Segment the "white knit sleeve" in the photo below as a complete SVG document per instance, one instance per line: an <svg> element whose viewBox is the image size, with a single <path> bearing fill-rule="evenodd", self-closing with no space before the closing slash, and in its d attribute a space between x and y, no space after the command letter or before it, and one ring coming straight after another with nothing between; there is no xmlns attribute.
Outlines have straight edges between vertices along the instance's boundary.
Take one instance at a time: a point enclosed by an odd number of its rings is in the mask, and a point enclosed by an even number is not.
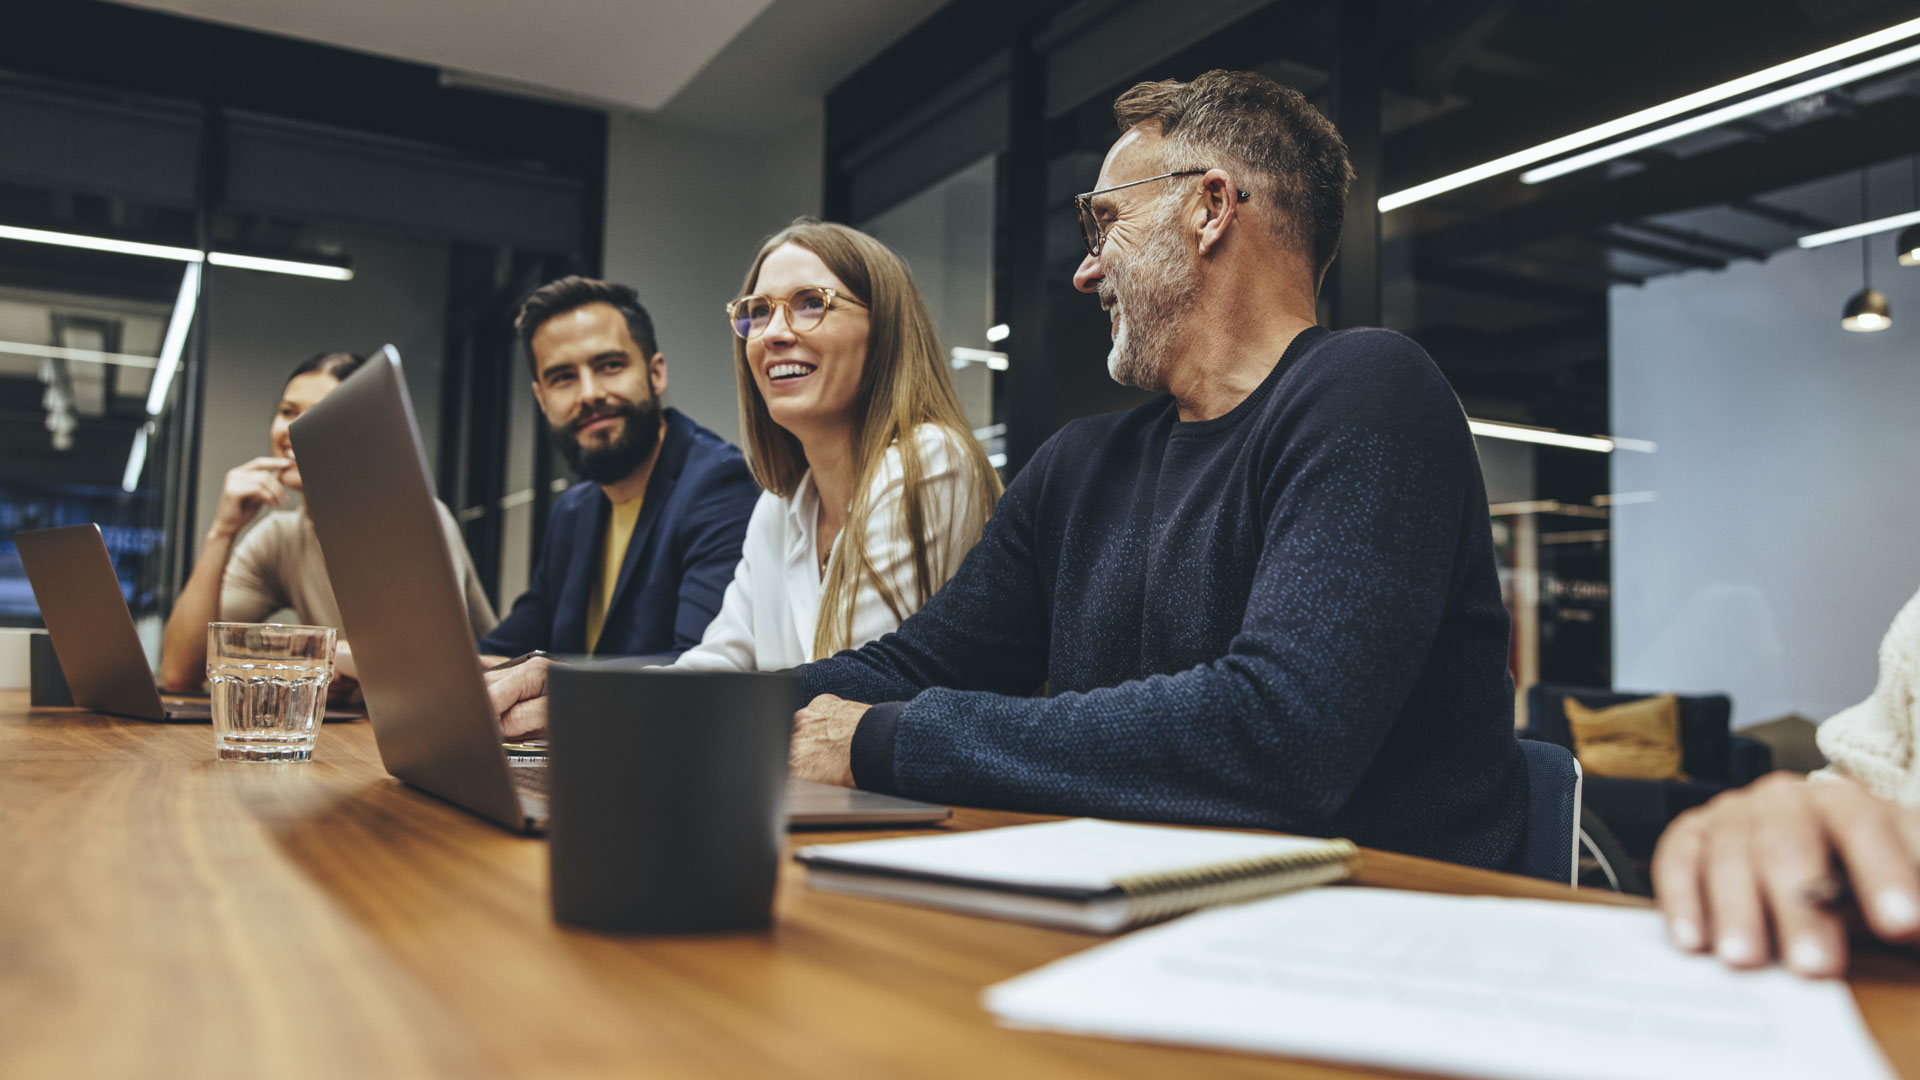
<svg viewBox="0 0 1920 1080"><path fill-rule="evenodd" d="M1831 771L1856 780L1881 797L1920 809L1920 763L1915 760L1916 739L1920 729L1920 592L1916 594L1896 616L1880 647L1878 683L1869 698L1827 720L1817 731L1818 746L1831 763Z"/></svg>

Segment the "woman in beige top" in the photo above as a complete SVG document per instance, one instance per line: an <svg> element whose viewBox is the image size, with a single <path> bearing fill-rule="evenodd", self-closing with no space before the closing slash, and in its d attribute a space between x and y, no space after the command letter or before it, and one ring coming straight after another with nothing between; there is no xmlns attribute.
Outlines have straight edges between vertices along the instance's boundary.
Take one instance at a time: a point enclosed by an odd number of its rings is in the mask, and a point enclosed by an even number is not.
<svg viewBox="0 0 1920 1080"><path fill-rule="evenodd" d="M214 621L254 622L289 607L300 623L344 629L314 529L303 508L287 508L288 493L303 490L288 431L293 422L366 361L352 353L321 353L299 364L287 381L270 428L271 456L256 458L228 472L202 552L165 625L159 676L162 688L178 692L198 689L205 677L207 623ZM475 640L491 630L498 620L478 581L451 511L436 502L450 549L455 555ZM348 671L338 673L329 694L336 700L352 696L357 689ZM350 650L343 639L339 647L342 666L350 669Z"/></svg>

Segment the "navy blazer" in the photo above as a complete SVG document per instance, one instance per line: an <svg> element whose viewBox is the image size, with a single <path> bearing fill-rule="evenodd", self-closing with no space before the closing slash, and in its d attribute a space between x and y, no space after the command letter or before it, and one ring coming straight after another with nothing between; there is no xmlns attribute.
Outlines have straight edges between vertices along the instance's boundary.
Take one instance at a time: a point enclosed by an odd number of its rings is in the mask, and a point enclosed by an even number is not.
<svg viewBox="0 0 1920 1080"><path fill-rule="evenodd" d="M670 407L662 443L595 652L599 655L676 655L698 643L717 612L740 559L745 530L760 492L739 450ZM576 483L556 500L539 559L526 592L516 600L510 613L480 644L483 653L511 656L537 649L566 654L586 653L585 622L600 538L604 535L612 505L596 483Z"/></svg>

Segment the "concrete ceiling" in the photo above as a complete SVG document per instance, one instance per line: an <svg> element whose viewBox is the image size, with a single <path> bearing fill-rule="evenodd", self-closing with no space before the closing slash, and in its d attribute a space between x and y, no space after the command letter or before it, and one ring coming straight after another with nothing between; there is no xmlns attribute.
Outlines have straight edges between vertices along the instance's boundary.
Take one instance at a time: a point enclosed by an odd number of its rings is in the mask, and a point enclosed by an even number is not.
<svg viewBox="0 0 1920 1080"><path fill-rule="evenodd" d="M119 0L134 6L431 65L495 89L649 112L688 126L760 134L814 110L827 90L938 8L945 0L540 0L325 0Z"/></svg>

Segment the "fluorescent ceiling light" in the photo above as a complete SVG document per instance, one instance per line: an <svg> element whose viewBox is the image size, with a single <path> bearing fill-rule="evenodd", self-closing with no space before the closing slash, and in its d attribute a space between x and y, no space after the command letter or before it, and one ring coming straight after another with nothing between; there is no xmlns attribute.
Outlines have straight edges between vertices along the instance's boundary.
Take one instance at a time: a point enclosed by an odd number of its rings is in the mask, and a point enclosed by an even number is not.
<svg viewBox="0 0 1920 1080"><path fill-rule="evenodd" d="M998 324L989 328L985 335L988 342L997 343L1007 339L1010 335L1010 327L1006 324Z"/></svg>
<svg viewBox="0 0 1920 1080"><path fill-rule="evenodd" d="M1920 61L1920 46L1914 46L1798 83L1588 151L1521 174L1523 183L1536 184L1744 117L1762 112L1853 82Z"/></svg>
<svg viewBox="0 0 1920 1080"><path fill-rule="evenodd" d="M1800 237L1797 242L1800 248L1809 249L1901 228L1910 225L1920 224L1920 210L1914 211Z"/></svg>
<svg viewBox="0 0 1920 1080"><path fill-rule="evenodd" d="M1919 35L1919 18L1711 87L1549 141L1379 198L1378 210L1383 213L1453 190L1538 163L1775 83Z"/></svg>
<svg viewBox="0 0 1920 1080"><path fill-rule="evenodd" d="M950 351L951 366L957 370L976 363L983 364L992 370L1004 371L1008 369L1009 359L1007 354L986 350L955 346Z"/></svg>
<svg viewBox="0 0 1920 1080"><path fill-rule="evenodd" d="M149 434L153 425L150 421L136 429L121 484L123 491L130 493L135 492L147 458Z"/></svg>
<svg viewBox="0 0 1920 1080"><path fill-rule="evenodd" d="M150 416L158 417L164 409L169 390L183 353L188 332L196 310L202 270L202 265L196 262L186 266L172 315L169 322L145 409Z"/></svg>
<svg viewBox="0 0 1920 1080"><path fill-rule="evenodd" d="M198 264L204 260L219 266L295 275L340 281L352 280L354 274L351 268L330 264L244 255L217 251L206 255L194 248L138 242L6 225L0 225L0 239L44 244Z"/></svg>
<svg viewBox="0 0 1920 1080"><path fill-rule="evenodd" d="M4 225L0 225L0 239L5 239L164 259L194 263L201 262L202 256L197 249L128 241Z"/></svg>
<svg viewBox="0 0 1920 1080"><path fill-rule="evenodd" d="M1479 420L1469 419L1469 428L1474 435L1479 436L1605 453L1611 453L1615 447L1613 439L1602 436L1578 436L1547 429Z"/></svg>
<svg viewBox="0 0 1920 1080"><path fill-rule="evenodd" d="M155 357L8 341L0 341L0 354L67 360L73 362L108 364L130 367L151 369L158 365Z"/></svg>
<svg viewBox="0 0 1920 1080"><path fill-rule="evenodd" d="M216 251L208 254L207 261L216 266L271 272L339 281L353 280L354 273L351 268L337 265L243 255Z"/></svg>
<svg viewBox="0 0 1920 1080"><path fill-rule="evenodd" d="M1598 507L1610 507L1645 504L1657 501L1657 494L1653 491L1634 491L1600 495L1593 497L1593 504Z"/></svg>

